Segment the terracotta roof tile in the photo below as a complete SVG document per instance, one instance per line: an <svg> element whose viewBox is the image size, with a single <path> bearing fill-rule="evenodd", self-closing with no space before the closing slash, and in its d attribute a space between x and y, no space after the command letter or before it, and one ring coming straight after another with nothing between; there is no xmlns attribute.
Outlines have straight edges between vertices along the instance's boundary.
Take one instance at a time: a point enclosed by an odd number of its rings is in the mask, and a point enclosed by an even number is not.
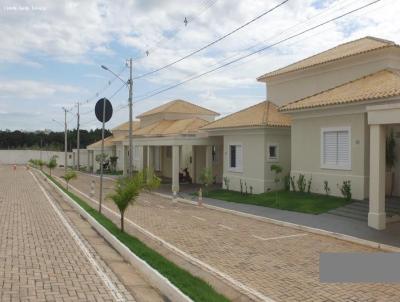
<svg viewBox="0 0 400 302"><path fill-rule="evenodd" d="M111 136L106 137L104 140L104 147L109 147L115 144L113 142L114 136L111 135ZM88 149L95 148L100 148L101 146L101 140L98 141L87 146Z"/></svg>
<svg viewBox="0 0 400 302"><path fill-rule="evenodd" d="M160 106L143 113L137 117L139 118L159 113L173 113L190 114L207 115L211 115L216 116L220 114L205 108L191 103L183 100L175 100L170 102L169 102Z"/></svg>
<svg viewBox="0 0 400 302"><path fill-rule="evenodd" d="M333 105L345 104L365 101L377 99L382 99L396 96L400 96L400 76L398 71L388 70L382 70L364 77L341 85L336 87L285 105L280 108L279 111L286 111L299 110L308 108L323 107Z"/></svg>
<svg viewBox="0 0 400 302"><path fill-rule="evenodd" d="M191 119L173 120L164 120L158 121L152 124L139 129L135 131L135 135L140 136L163 136L183 134L193 134L197 132L200 128L208 123L207 121L202 119L196 118Z"/></svg>
<svg viewBox="0 0 400 302"><path fill-rule="evenodd" d="M399 47L394 42L382 39L367 36L363 38L348 42L322 52L315 55L294 63L287 66L265 74L257 78L258 81L263 81L271 77L294 71L299 70L305 69L309 67L337 60L347 57L383 48L388 47Z"/></svg>
<svg viewBox="0 0 400 302"><path fill-rule="evenodd" d="M111 130L113 131L128 131L129 129L129 122L124 122L126 123L121 124L116 127ZM139 128L140 126L140 121L133 121L132 124L132 129L134 130Z"/></svg>
<svg viewBox="0 0 400 302"><path fill-rule="evenodd" d="M278 107L273 103L269 101L264 101L262 102L247 108L210 123L201 129L207 130L214 129L230 128L245 127L260 127L264 126L275 127L289 127L291 123L290 117L284 114L278 112Z"/></svg>

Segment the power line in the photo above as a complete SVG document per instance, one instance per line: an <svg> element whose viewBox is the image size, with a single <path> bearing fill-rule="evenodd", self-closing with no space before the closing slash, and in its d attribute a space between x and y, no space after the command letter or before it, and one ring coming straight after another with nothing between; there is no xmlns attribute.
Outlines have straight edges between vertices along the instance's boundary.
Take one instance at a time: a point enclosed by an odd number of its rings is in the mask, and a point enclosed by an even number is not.
<svg viewBox="0 0 400 302"><path fill-rule="evenodd" d="M295 34L283 39L279 40L279 41L261 48L255 51L228 62L217 67L196 75L195 75L173 85L169 86L154 93L146 95L141 98L137 99L134 103L136 103L167 91L204 76L218 70L259 53L292 39L299 36L311 31L315 29L342 18L355 12L361 10L374 4L382 0L376 0L347 12L343 14L333 18Z"/></svg>
<svg viewBox="0 0 400 302"><path fill-rule="evenodd" d="M192 56L213 45L228 37L233 34L261 18L275 10L290 0L284 0L275 6L247 22L228 33L217 39L198 49L180 58L161 67L140 75L133 78L133 80L139 79L144 77L158 72L178 63Z"/></svg>
<svg viewBox="0 0 400 302"><path fill-rule="evenodd" d="M164 36L157 41L151 48L147 49L144 55L134 58L135 61L145 58L152 54L158 47L163 42L167 40L171 41L187 26L183 27L180 24L179 29L176 28L174 33L168 37L168 38ZM198 19L201 15L215 5L218 1L219 0L213 0L209 1L204 1L206 4L201 12L197 14L192 15L192 17L187 17L189 18L189 22L191 23Z"/></svg>

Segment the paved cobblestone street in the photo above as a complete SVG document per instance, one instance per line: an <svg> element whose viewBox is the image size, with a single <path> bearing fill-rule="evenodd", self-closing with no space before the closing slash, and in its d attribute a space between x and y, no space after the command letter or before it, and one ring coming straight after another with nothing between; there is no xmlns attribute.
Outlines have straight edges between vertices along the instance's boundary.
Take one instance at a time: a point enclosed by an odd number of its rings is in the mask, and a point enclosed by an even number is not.
<svg viewBox="0 0 400 302"><path fill-rule="evenodd" d="M128 210L125 217L176 247L247 286L276 301L400 301L400 284L323 284L319 282L319 256L321 252L377 252L377 250L325 236L321 236L236 215L180 203L174 203L164 198L148 194L142 194L138 202ZM98 178L79 173L78 179L71 182L72 186L89 195L91 179L96 181L96 199L98 199ZM105 179L106 192L113 188L113 180ZM116 210L109 200L103 204L112 209ZM126 226L128 231L133 231L133 226L128 222ZM111 218L117 222L117 218L105 211ZM63 171L57 171L58 176Z"/></svg>
<svg viewBox="0 0 400 302"><path fill-rule="evenodd" d="M94 251L80 235L56 205L49 202L33 176L20 165L15 173L10 166L0 166L0 301L135 301L107 266L97 256Z"/></svg>

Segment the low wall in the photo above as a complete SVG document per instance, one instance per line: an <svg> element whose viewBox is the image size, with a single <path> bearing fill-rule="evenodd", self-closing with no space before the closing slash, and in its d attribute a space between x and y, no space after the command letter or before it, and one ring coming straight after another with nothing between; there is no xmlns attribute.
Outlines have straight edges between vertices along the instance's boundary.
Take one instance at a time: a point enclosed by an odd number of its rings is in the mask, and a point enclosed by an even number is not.
<svg viewBox="0 0 400 302"><path fill-rule="evenodd" d="M44 161L48 161L52 156L57 155L57 161L58 165L64 165L64 152L51 151L41 150L43 151L37 150L0 150L0 164L25 164L31 159L41 159ZM68 152L68 165L72 165L73 162L72 157L72 152Z"/></svg>

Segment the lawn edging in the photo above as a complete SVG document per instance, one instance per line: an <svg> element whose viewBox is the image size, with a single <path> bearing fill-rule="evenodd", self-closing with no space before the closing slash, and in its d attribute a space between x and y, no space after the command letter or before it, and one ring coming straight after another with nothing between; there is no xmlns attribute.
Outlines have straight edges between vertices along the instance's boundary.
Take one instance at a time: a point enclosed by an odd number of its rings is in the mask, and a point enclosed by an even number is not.
<svg viewBox="0 0 400 302"><path fill-rule="evenodd" d="M193 300L184 293L168 279L142 259L135 254L117 238L102 225L80 205L61 188L56 184L54 180L50 179L47 175L40 171L46 179L48 179L52 186L62 194L74 209L75 208L79 214L83 216L102 237L112 246L117 250L126 261L130 263L142 273L152 285L172 301L183 302L193 302ZM80 200L84 202L86 201Z"/></svg>
<svg viewBox="0 0 400 302"><path fill-rule="evenodd" d="M400 248L390 245L380 243L344 234L325 230L302 225L270 218L242 212L211 205L207 204L203 202L202 205L203 207L244 217L255 219L261 221L268 222L276 225L294 228L295 229L300 230L319 235L323 235L328 236L341 240L381 250L387 252L400 252ZM184 203L198 206L198 202L188 199L180 197L175 199L173 196L167 194L156 192L152 192L152 194L172 200Z"/></svg>

